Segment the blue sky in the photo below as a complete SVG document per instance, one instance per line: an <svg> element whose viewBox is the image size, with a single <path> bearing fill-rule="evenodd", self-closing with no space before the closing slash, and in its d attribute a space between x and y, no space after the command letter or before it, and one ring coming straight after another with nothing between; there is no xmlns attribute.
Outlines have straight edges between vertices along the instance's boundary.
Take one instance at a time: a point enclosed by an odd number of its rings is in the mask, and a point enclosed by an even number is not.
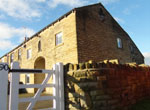
<svg viewBox="0 0 150 110"><path fill-rule="evenodd" d="M29 37L40 30L44 27L52 22L67 12L76 7L87 5L88 5L101 2L110 13L129 35L136 44L145 57L146 61L146 64L150 64L150 0L0 0L0 45L1 43L0 50L0 56L4 55L19 44L22 43L25 35Z"/></svg>

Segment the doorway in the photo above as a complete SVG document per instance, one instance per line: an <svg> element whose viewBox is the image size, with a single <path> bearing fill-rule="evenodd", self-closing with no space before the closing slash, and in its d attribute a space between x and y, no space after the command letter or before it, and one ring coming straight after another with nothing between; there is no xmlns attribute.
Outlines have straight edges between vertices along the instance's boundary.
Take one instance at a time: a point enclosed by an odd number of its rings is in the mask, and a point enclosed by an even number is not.
<svg viewBox="0 0 150 110"><path fill-rule="evenodd" d="M45 69L45 58L41 57L38 57L35 61L34 65L34 69ZM45 74L35 74L34 77L34 84L41 84L43 81L45 77ZM38 88L36 88L35 87L34 92L37 92ZM43 93L45 90L44 88L44 90Z"/></svg>

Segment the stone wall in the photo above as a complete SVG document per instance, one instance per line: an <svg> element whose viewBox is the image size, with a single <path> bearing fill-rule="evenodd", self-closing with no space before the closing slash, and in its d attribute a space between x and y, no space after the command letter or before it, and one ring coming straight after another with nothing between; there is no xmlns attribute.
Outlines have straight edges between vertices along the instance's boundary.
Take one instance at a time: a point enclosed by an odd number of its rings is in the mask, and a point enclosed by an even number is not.
<svg viewBox="0 0 150 110"><path fill-rule="evenodd" d="M129 106L133 104L137 101L142 99L148 96L150 96L150 68L148 67L142 67L136 66L132 67L128 65L120 65L108 63L107 64L101 63L95 63L91 62L93 63L81 63L77 65L78 64L67 64L65 67L65 88L66 110L127 110Z"/></svg>

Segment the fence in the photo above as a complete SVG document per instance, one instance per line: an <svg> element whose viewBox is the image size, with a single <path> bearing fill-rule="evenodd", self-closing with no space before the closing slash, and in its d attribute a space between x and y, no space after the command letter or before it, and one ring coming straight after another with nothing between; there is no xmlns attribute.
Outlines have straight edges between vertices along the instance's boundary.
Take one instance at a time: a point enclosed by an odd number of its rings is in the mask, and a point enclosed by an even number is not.
<svg viewBox="0 0 150 110"><path fill-rule="evenodd" d="M18 110L18 106L19 102L30 102L26 110L32 110L32 109L37 101L40 100L53 100L53 106L52 108L42 109L45 110L63 110L65 109L64 104L64 82L63 69L63 65L62 63L58 63L54 65L52 70L33 69L20 69L19 67L19 63L17 62L13 62L11 68L13 69L10 69L7 63L0 63L0 110L7 110L7 99L8 81L8 74L10 71L10 89L9 102L9 106L8 110ZM23 74L31 74L29 73L36 74L42 73L47 74L47 75L42 83L43 84L19 84L20 76L18 75ZM35 95L34 97L26 98L19 98L19 89L21 88L38 88L38 90ZM40 96L45 87L53 87L53 96ZM53 80L53 83L51 84L47 84L49 80L52 76Z"/></svg>

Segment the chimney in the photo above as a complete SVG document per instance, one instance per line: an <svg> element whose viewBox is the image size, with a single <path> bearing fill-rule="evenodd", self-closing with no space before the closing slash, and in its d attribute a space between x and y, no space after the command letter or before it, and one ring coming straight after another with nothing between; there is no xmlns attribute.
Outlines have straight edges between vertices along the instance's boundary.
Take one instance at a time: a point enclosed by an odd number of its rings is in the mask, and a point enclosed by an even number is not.
<svg viewBox="0 0 150 110"><path fill-rule="evenodd" d="M24 37L24 42L26 42L29 38L28 37Z"/></svg>

